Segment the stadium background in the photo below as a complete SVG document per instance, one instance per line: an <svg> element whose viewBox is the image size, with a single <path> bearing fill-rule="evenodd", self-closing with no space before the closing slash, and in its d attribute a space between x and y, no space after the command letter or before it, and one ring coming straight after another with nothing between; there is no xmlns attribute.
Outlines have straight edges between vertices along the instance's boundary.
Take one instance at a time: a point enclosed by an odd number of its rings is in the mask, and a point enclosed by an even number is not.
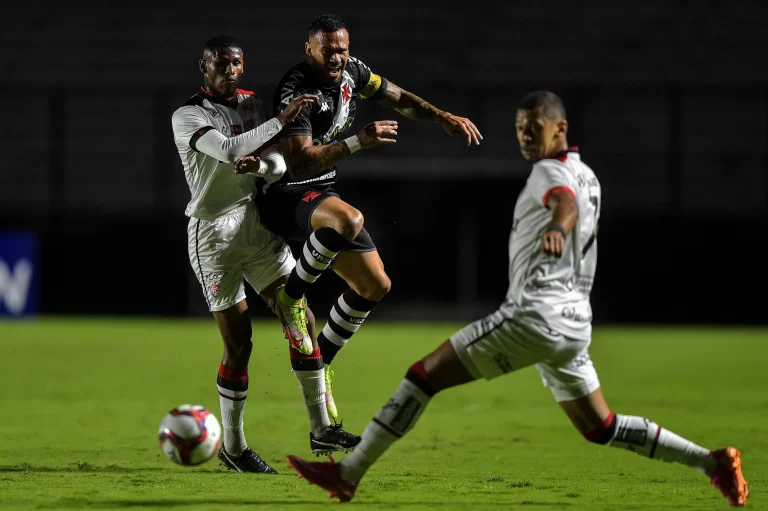
<svg viewBox="0 0 768 511"><path fill-rule="evenodd" d="M187 260L185 204L189 197L170 127L170 115L201 82L196 66L205 39L226 32L243 41L247 67L242 85L269 99L281 74L302 57L308 22L323 12L336 12L349 22L352 53L377 72L443 109L472 118L485 137L481 147L466 148L433 125L408 120L376 104L361 104L352 133L374 119L397 118L401 127L397 145L366 151L342 162L338 188L344 198L363 212L393 282L392 292L375 312L375 318L471 320L501 302L507 287L506 254L513 204L529 170L517 152L512 120L518 98L531 89L548 88L564 97L571 126L569 138L600 177L603 188L599 267L593 298L595 323L764 323L765 300L749 298L766 284L763 249L768 195L768 56L765 31L766 9L757 2L543 3L528 1L436 9L403 4L219 7L203 2L185 2L183 8L136 2L128 4L17 3L5 9L9 20L0 36L5 61L0 80L0 109L5 116L0 131L0 231L33 235L37 242L35 276L28 309L43 315L206 315L205 304ZM309 296L320 317L343 286L338 277L324 277ZM253 314L267 316L266 308L254 301Z"/></svg>

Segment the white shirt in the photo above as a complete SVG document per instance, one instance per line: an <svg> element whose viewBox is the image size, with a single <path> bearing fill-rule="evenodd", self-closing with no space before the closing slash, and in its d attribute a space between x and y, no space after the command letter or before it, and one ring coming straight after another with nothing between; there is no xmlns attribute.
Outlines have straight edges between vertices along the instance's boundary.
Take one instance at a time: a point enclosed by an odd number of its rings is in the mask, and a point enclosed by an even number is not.
<svg viewBox="0 0 768 511"><path fill-rule="evenodd" d="M256 185L254 175L234 175L233 165L236 160L257 151L261 151L262 164L259 175L271 181L279 179L285 171L286 166L278 147L271 139L280 132L283 124L276 118L268 119L262 100L251 91L238 89L231 101L215 98L202 90L173 113L172 122L175 141L184 169L191 196L185 212L188 217L203 219L212 219L252 200Z"/></svg>
<svg viewBox="0 0 768 511"><path fill-rule="evenodd" d="M525 187L517 199L509 245L509 288L506 299L508 303L520 308L534 311L546 321L550 328L567 336L587 340L591 335L592 312L589 298L596 269L597 255L596 228L600 217L601 190L599 182L593 171L581 161L579 153L570 149L557 159L543 159L534 164ZM566 236L564 251L560 258L541 252L541 239L552 222L552 213L546 206L549 195L560 190L567 190L575 197L578 210L578 218L573 230Z"/></svg>

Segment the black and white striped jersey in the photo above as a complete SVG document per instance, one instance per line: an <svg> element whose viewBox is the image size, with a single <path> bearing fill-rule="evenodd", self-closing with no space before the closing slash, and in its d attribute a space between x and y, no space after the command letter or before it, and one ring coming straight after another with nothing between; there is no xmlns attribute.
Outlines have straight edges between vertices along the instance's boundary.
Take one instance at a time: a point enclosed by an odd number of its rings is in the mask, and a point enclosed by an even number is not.
<svg viewBox="0 0 768 511"><path fill-rule="evenodd" d="M318 96L318 100L303 109L292 122L285 125L280 136L312 136L314 146L330 144L342 138L353 122L356 111L356 102L357 98L368 99L377 99L386 91L387 85L386 79L374 73L362 61L350 56L338 84L328 86L321 83L316 79L307 61L301 62L290 69L282 78L274 91L273 100L276 115L283 111L294 97L304 94L313 94ZM279 184L299 184L312 187L323 188L334 183L336 179L336 167L333 166L308 179L298 182L291 179L286 172Z"/></svg>

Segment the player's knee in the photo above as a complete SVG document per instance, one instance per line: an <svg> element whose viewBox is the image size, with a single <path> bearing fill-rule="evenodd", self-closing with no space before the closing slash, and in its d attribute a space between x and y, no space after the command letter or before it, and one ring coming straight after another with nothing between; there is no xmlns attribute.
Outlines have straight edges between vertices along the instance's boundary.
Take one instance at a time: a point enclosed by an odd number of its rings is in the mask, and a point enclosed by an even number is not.
<svg viewBox="0 0 768 511"><path fill-rule="evenodd" d="M589 431L583 432L582 433L586 440L590 442L602 445L606 445L614 438L616 431L616 418L615 414L612 410L608 417L604 420L602 424L595 428Z"/></svg>
<svg viewBox="0 0 768 511"><path fill-rule="evenodd" d="M430 397L434 396L440 389L431 383L429 374L426 371L423 361L419 360L410 367L404 378L412 383Z"/></svg>
<svg viewBox="0 0 768 511"><path fill-rule="evenodd" d="M349 208L337 214L338 227L338 231L346 240L354 240L358 235L362 229L364 224L364 218L361 212L354 208Z"/></svg>

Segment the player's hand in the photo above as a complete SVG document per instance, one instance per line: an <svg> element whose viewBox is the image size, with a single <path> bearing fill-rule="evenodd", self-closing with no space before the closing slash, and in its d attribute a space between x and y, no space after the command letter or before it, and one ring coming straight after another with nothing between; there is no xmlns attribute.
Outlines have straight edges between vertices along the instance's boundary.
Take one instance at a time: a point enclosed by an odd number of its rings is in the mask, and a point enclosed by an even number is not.
<svg viewBox="0 0 768 511"><path fill-rule="evenodd" d="M261 166L261 159L250 155L241 158L235 161L234 166L234 174L259 174Z"/></svg>
<svg viewBox="0 0 768 511"><path fill-rule="evenodd" d="M317 100L317 95L304 94L295 97L281 113L276 116L281 122L284 125L295 119L304 107L312 103Z"/></svg>
<svg viewBox="0 0 768 511"><path fill-rule="evenodd" d="M445 113L447 114L441 118L440 122L446 132L452 136L460 136L464 137L468 146L473 143L478 146L483 138L476 126L467 118L459 117L449 113Z"/></svg>
<svg viewBox="0 0 768 511"><path fill-rule="evenodd" d="M563 252L565 244L565 239L560 232L553 230L548 230L542 238L542 244L541 249L545 254L560 257Z"/></svg>
<svg viewBox="0 0 768 511"><path fill-rule="evenodd" d="M365 149L374 147L380 144L385 144L396 143L395 137L397 134L398 125L397 121L389 120L383 121L376 121L369 124L362 129L357 135L360 142L361 147Z"/></svg>

